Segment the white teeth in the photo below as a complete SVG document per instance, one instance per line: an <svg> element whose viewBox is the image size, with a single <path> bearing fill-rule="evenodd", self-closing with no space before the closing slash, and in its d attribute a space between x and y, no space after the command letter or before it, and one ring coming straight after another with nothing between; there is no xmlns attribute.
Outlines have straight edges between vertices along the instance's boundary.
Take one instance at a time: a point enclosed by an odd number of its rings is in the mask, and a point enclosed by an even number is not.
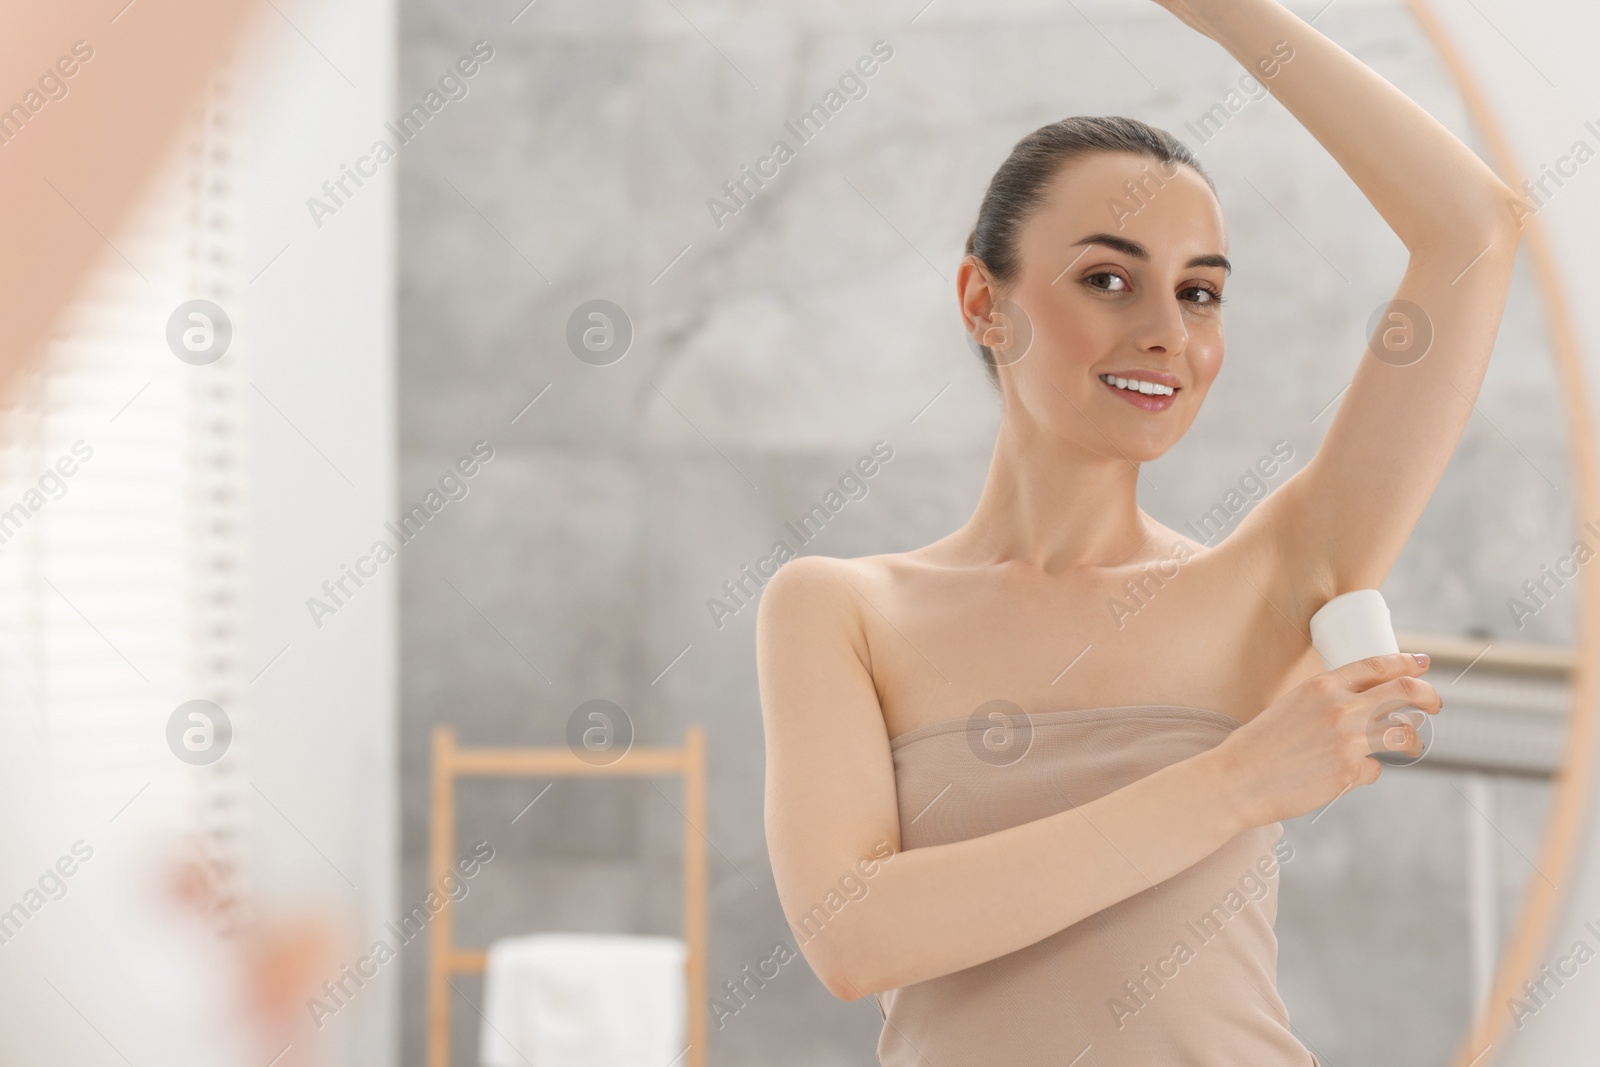
<svg viewBox="0 0 1600 1067"><path fill-rule="evenodd" d="M1148 381L1122 378L1109 375L1102 375L1101 380L1120 388L1138 392L1147 395L1171 396L1176 391L1171 387Z"/></svg>

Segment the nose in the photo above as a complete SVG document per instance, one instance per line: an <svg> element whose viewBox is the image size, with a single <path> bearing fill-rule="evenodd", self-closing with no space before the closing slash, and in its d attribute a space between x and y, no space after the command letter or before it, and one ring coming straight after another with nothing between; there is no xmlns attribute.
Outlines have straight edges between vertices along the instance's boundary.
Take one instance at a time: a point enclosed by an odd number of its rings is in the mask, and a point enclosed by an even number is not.
<svg viewBox="0 0 1600 1067"><path fill-rule="evenodd" d="M1151 289L1145 294L1134 340L1140 351L1167 357L1175 357L1183 352L1188 338L1187 328L1176 300L1170 293Z"/></svg>

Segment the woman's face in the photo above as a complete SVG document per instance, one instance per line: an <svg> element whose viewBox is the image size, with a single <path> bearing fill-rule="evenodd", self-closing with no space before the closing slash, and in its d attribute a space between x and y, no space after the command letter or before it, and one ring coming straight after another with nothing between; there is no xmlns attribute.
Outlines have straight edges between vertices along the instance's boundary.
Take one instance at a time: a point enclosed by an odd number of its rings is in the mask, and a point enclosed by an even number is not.
<svg viewBox="0 0 1600 1067"><path fill-rule="evenodd" d="M1220 206L1205 180L1189 167L1122 153L1097 153L1065 165L1053 179L1048 196L1026 222L1018 244L1020 270L999 300L980 272L965 263L958 279L973 339L995 348L1007 418L1028 419L1037 430L1062 437L1109 458L1142 462L1158 458L1186 432L1221 365L1225 346L1219 297L1227 277L1226 238ZM1106 378L1145 379L1174 389L1170 395L1125 390ZM994 332L986 316L992 308L1001 312L1004 328Z"/></svg>

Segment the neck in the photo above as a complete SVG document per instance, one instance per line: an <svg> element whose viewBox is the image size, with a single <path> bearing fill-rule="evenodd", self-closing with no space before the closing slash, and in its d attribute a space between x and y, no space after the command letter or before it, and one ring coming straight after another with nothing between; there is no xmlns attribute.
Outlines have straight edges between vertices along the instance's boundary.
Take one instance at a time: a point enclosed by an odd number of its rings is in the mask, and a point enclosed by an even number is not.
<svg viewBox="0 0 1600 1067"><path fill-rule="evenodd" d="M1075 567L1113 567L1136 556L1152 535L1152 526L1137 505L1138 466L1106 445L1107 455L1041 429L1027 420L1003 417L984 488L974 513L952 540L980 563L1024 562L1053 575Z"/></svg>

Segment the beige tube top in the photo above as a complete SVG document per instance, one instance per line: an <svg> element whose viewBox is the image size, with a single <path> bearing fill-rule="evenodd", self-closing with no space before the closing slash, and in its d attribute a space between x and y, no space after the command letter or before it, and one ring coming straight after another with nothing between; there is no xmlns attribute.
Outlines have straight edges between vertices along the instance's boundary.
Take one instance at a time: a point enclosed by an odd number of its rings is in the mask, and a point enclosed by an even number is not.
<svg viewBox="0 0 1600 1067"><path fill-rule="evenodd" d="M1023 949L957 972L885 992L877 999L885 1021L876 1052L883 1067L1068 1067L1289 1067L1315 1067L1317 1060L1294 1035L1276 989L1278 868L1283 825L1275 823L1246 831L1189 868ZM1221 742L1240 721L1218 711L1167 704L1034 713L1026 753L1007 765L980 758L970 742L968 719L929 724L900 735L891 744L898 795L902 850L981 836L1081 805Z"/></svg>

